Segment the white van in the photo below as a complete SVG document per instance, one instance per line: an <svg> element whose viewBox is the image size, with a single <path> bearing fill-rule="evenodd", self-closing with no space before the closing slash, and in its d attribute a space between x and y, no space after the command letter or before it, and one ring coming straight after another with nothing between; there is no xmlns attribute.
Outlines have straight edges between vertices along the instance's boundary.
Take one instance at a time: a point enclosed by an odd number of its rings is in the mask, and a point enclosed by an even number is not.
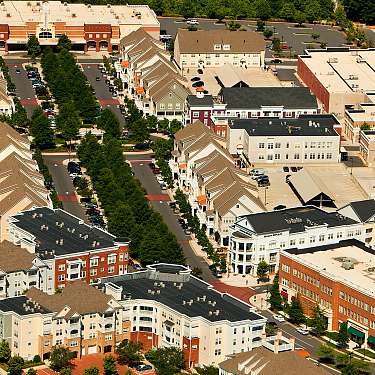
<svg viewBox="0 0 375 375"><path fill-rule="evenodd" d="M255 168L250 171L250 177L251 175L253 179L262 175L265 175L266 172L265 171L263 168Z"/></svg>

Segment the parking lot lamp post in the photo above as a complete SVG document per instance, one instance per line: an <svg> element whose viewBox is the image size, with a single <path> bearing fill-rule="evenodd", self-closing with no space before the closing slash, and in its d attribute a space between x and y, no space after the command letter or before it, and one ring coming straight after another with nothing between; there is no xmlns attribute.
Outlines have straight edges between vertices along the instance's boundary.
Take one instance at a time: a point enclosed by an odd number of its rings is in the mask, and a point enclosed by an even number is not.
<svg viewBox="0 0 375 375"><path fill-rule="evenodd" d="M353 166L354 160L354 158L352 157L350 157L351 165L350 174L352 175Z"/></svg>
<svg viewBox="0 0 375 375"><path fill-rule="evenodd" d="M265 187L264 194L265 207L267 204L267 191L268 187Z"/></svg>

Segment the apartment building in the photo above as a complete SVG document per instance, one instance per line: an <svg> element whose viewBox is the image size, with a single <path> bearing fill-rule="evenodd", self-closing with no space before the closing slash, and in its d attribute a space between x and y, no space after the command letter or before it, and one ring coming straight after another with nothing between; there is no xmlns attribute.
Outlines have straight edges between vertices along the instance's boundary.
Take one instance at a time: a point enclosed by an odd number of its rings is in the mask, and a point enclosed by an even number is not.
<svg viewBox="0 0 375 375"><path fill-rule="evenodd" d="M174 46L174 59L183 72L190 68L199 68L223 66L225 63L244 68L259 67L264 67L265 46L265 42L262 36L254 32L244 31L214 30L203 30L191 31L184 29L178 29Z"/></svg>
<svg viewBox="0 0 375 375"><path fill-rule="evenodd" d="M375 306L373 278L375 254L374 250L369 248L359 241L355 240L350 240L319 247L308 248L301 250L294 249L282 250L280 254L280 287L282 295L290 301L291 297L298 295L305 313L310 315L315 306L320 306L328 322L328 329L338 331L341 323L347 323L350 336L352 340L365 347L375 347Z"/></svg>
<svg viewBox="0 0 375 375"><path fill-rule="evenodd" d="M265 261L271 266L271 273L277 271L279 262L279 252L283 250L294 249L298 251L315 246L320 246L334 244L340 241L353 238L362 241L368 236L362 223L337 212L329 213L313 206L299 207L252 214L239 218L230 228L229 264L232 272L245 275L246 274L256 275L257 267L260 261Z"/></svg>
<svg viewBox="0 0 375 375"><path fill-rule="evenodd" d="M319 164L336 163L340 161L340 136L337 129L340 129L340 124L334 115L301 115L296 119L263 118L253 119L242 119L230 120L228 129L227 140L229 153L237 157L243 165L247 166L254 163L291 164Z"/></svg>
<svg viewBox="0 0 375 375"><path fill-rule="evenodd" d="M373 93L375 86L375 49L351 49L348 47L328 47L324 49L306 50L304 55L298 57L297 73L300 79L314 94L322 105L325 112L337 115L340 119L344 117L345 113L345 106L365 103L370 101L366 93Z"/></svg>
<svg viewBox="0 0 375 375"><path fill-rule="evenodd" d="M365 164L369 167L373 167L375 164L375 131L373 130L360 130L359 135L359 142L360 146L359 147L360 155Z"/></svg>
<svg viewBox="0 0 375 375"><path fill-rule="evenodd" d="M129 322L123 319L123 310L120 304L109 296L81 281L75 281L70 284L59 294L49 295L35 288L31 288L22 296L0 300L0 337L8 341L13 355L18 355L30 361L35 355L39 355L42 359L48 359L53 347L62 345L68 348L79 358L87 354L114 352L116 345L125 339L129 338Z"/></svg>
<svg viewBox="0 0 375 375"><path fill-rule="evenodd" d="M32 287L35 287L45 292L54 293L53 283L53 279L47 264L36 255L29 252L25 249L15 245L7 240L0 242L0 298L5 298L19 296Z"/></svg>
<svg viewBox="0 0 375 375"><path fill-rule="evenodd" d="M198 92L196 96L191 95L187 97L187 101L185 117L185 125L189 124L197 120L199 120L211 128L215 133L225 137L227 133L227 128L223 126L223 120L235 119L239 118L243 119L265 117L290 118L296 118L304 114L318 114L320 110L317 103L315 96L311 95L310 90L305 87L223 87L216 99L209 95L203 95ZM212 118L216 118L215 122Z"/></svg>
<svg viewBox="0 0 375 375"><path fill-rule="evenodd" d="M187 96L190 92L187 88L187 81L179 74L178 69L170 59L169 52L165 50L164 44L156 40L144 31L140 29L130 34L120 41L121 60L117 66L119 75L128 91L132 96L137 106L146 115L154 115L160 120L166 118L170 120L176 119L181 121L183 116L185 101Z"/></svg>
<svg viewBox="0 0 375 375"><path fill-rule="evenodd" d="M255 312L254 308L228 294L218 292L209 284L191 275L190 270L183 266L163 264L148 266L146 270L103 280L106 292L122 304L124 311L124 317L131 322L130 340L142 343L145 351L153 347L177 346L183 350L187 368L202 365L218 364L229 355L252 349L261 345L266 321L264 317Z"/></svg>
<svg viewBox="0 0 375 375"><path fill-rule="evenodd" d="M8 95L7 82L4 77L4 76L1 72L0 75L0 113L11 115L15 110L15 106L12 97Z"/></svg>
<svg viewBox="0 0 375 375"><path fill-rule="evenodd" d="M146 5L109 5L74 4L57 1L3 1L1 5L0 28L0 49L7 52L25 50L29 35L35 35L42 46L56 46L61 35L67 35L72 42L72 49L84 51L103 51L107 52L118 51L120 38L139 28L143 29L155 38L159 37L160 25L153 10Z"/></svg>
<svg viewBox="0 0 375 375"><path fill-rule="evenodd" d="M345 114L343 124L344 135L345 135L347 139L353 142L360 142L361 130L372 130L375 126L375 94L368 94L368 98L372 101L369 103L364 103L353 105L349 105L345 107Z"/></svg>
<svg viewBox="0 0 375 375"><path fill-rule="evenodd" d="M32 158L31 145L27 138L21 135L14 129L10 126L4 123L0 123L0 241L7 239L8 227L8 218L20 211L40 206L52 207L52 203L50 199L48 190L44 187L44 180L38 169L37 163Z"/></svg>
<svg viewBox="0 0 375 375"><path fill-rule="evenodd" d="M48 267L49 276L52 280L52 292L57 288L64 288L70 282L76 280L82 280L89 284L94 283L104 277L126 273L128 262L128 247L130 240L126 238L116 238L104 230L85 224L83 220L76 217L63 210L41 207L22 212L9 218L9 232L8 237L9 241L24 248L31 253L37 255Z"/></svg>
<svg viewBox="0 0 375 375"><path fill-rule="evenodd" d="M264 210L264 206L260 200L256 184L247 173L235 167L234 161L223 145L224 139L216 135L199 121L177 132L175 136L175 148L173 152L173 158L170 162L176 183L185 193L192 208L192 213L196 215L201 225L206 231L208 235L215 239L219 246L229 246L229 226L235 222L239 216Z"/></svg>

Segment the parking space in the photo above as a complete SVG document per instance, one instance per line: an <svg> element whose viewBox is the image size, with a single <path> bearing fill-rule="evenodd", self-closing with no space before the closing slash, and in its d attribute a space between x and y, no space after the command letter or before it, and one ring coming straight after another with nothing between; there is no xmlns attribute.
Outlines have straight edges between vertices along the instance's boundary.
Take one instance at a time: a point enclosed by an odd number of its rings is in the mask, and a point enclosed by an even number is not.
<svg viewBox="0 0 375 375"><path fill-rule="evenodd" d="M101 73L98 68L98 63L88 63L84 62L86 63L82 63L83 70L87 78L94 89L95 90L95 94L100 104L103 108L107 107L111 109L116 115L120 122L120 124L123 128L125 125L125 120L118 106L119 106L120 102L117 98L113 98L111 93L108 88L107 84L105 82L105 78L103 78ZM96 80L98 76L100 80Z"/></svg>
<svg viewBox="0 0 375 375"><path fill-rule="evenodd" d="M337 207L341 207L349 201L368 199L363 189L353 176L350 174L350 170L344 165L340 163L323 166L304 166L303 168L308 170L313 176L316 175L328 186ZM260 188L260 198L266 205L268 211L279 205L283 205L287 207L293 207L301 205L301 203L290 187L286 182L286 176L294 172L284 172L282 166L272 166L262 165L269 177L270 182L270 186L266 187ZM368 182L375 180L375 173L373 170L373 176L366 178ZM372 188L375 190L375 186Z"/></svg>

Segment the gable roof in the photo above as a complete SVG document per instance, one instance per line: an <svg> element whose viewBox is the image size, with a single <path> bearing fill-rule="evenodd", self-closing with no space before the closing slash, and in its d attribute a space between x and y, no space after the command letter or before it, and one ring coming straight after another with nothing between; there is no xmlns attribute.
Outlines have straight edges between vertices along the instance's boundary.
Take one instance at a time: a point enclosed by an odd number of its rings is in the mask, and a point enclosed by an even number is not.
<svg viewBox="0 0 375 375"><path fill-rule="evenodd" d="M69 315L71 316L75 312L79 314L86 314L106 311L109 307L108 303L112 298L94 287L90 286L83 281L75 281L69 283L59 294L49 295L34 287L27 291L26 296L43 307L50 311L59 312L66 306L70 307Z"/></svg>
<svg viewBox="0 0 375 375"><path fill-rule="evenodd" d="M31 269L33 265L33 261L36 257L36 255L29 252L25 249L15 245L7 240L3 240L5 241L0 242L0 270L1 270L7 273L23 270Z"/></svg>
<svg viewBox="0 0 375 375"><path fill-rule="evenodd" d="M260 52L265 50L265 40L258 34L251 31L244 31L214 30L204 30L190 31L186 29L178 29L176 38L179 47L180 53L245 53ZM230 45L230 50L214 50L214 44L226 45Z"/></svg>
<svg viewBox="0 0 375 375"><path fill-rule="evenodd" d="M184 141L189 139L196 138L201 135L210 133L210 129L200 121L196 121L192 124L185 127L176 132L174 137L176 141Z"/></svg>
<svg viewBox="0 0 375 375"><path fill-rule="evenodd" d="M369 199L367 200L357 201L349 203L348 205L352 207L353 210L356 214L360 220L361 222L365 222L371 218L375 215L375 200L373 199Z"/></svg>

